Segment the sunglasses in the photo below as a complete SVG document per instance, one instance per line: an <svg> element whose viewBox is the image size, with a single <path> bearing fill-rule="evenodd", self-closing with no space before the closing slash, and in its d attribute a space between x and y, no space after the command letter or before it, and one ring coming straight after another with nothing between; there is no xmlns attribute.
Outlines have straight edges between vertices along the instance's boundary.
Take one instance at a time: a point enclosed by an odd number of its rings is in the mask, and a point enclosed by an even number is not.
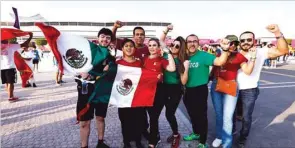
<svg viewBox="0 0 295 148"><path fill-rule="evenodd" d="M172 43L170 46L172 48L173 47L177 49L181 48L180 47L180 45L176 44L176 45Z"/></svg>
<svg viewBox="0 0 295 148"><path fill-rule="evenodd" d="M153 44L151 45L150 43L149 47L157 47L158 45L157 44Z"/></svg>
<svg viewBox="0 0 295 148"><path fill-rule="evenodd" d="M243 43L246 41L248 42L252 42L254 40L252 38L248 38L246 39L240 39L240 42Z"/></svg>

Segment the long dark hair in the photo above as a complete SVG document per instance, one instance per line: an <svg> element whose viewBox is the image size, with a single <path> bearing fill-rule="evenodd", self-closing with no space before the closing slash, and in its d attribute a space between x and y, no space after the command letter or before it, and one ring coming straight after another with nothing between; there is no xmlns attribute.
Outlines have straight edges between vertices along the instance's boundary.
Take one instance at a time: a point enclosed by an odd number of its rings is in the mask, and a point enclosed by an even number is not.
<svg viewBox="0 0 295 148"><path fill-rule="evenodd" d="M180 47L178 55L179 62L180 61L178 66L179 68L178 67L178 72L179 74L183 74L185 70L184 66L183 64L185 60L188 60L188 55L186 53L186 42L184 38L180 36L179 36L173 41L179 41L180 43Z"/></svg>

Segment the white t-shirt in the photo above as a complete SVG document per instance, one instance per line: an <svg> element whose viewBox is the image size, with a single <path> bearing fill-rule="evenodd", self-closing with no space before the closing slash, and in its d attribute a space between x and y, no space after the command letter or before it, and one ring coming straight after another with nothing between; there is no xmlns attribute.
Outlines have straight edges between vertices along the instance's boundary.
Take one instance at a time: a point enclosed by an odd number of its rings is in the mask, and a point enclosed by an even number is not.
<svg viewBox="0 0 295 148"><path fill-rule="evenodd" d="M10 69L15 68L14 57L14 52L21 49L20 45L18 44L8 44L8 47L4 49L1 49L1 70Z"/></svg>
<svg viewBox="0 0 295 148"><path fill-rule="evenodd" d="M34 53L30 50L31 51L25 51L22 53L20 53L23 58L33 58L30 60L24 60L28 66L32 69L33 65L32 61L34 57Z"/></svg>
<svg viewBox="0 0 295 148"><path fill-rule="evenodd" d="M268 57L268 54L269 48L265 47L263 48L257 48L257 53L256 58L255 65L251 74L250 75L246 75L240 68L238 71L237 80L239 87L240 90L247 89L255 88L258 87L258 82L260 78L260 73L261 73L264 62ZM250 63L250 57L249 53L244 56L249 60Z"/></svg>

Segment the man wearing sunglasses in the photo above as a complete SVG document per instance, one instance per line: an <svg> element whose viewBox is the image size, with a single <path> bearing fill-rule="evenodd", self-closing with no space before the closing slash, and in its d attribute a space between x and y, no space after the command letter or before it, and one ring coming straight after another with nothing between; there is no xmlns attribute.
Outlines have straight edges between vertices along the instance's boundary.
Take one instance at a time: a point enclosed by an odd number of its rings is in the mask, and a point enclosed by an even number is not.
<svg viewBox="0 0 295 148"><path fill-rule="evenodd" d="M259 94L258 83L260 76L261 71L265 60L269 58L273 59L274 58L281 56L288 53L288 45L284 37L279 28L277 24L272 24L267 26L267 30L275 35L277 42L277 48L269 48L265 47L257 50L256 60L255 65L253 71L250 75L247 75L240 70L239 70L237 79L239 86L240 91L239 92L239 97L242 101L243 107L243 115L242 128L240 134L239 143L240 147L244 147L246 141L249 134L252 122L252 115L254 108L255 102ZM244 55L249 61L254 60L250 58L249 51L250 49L255 47L255 36L253 32L247 31L240 34L240 46L241 50L240 53Z"/></svg>

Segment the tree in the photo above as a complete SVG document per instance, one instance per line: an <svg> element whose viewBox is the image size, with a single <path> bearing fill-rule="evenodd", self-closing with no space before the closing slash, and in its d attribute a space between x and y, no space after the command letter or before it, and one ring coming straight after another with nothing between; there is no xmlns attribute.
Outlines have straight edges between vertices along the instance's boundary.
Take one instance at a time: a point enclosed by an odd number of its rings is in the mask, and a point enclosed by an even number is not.
<svg viewBox="0 0 295 148"><path fill-rule="evenodd" d="M17 39L18 38L11 38L13 39L9 39L8 42L11 44L18 44Z"/></svg>
<svg viewBox="0 0 295 148"><path fill-rule="evenodd" d="M43 38L37 38L39 39L35 39L36 44L39 46L43 46L47 44L47 40L46 40Z"/></svg>

